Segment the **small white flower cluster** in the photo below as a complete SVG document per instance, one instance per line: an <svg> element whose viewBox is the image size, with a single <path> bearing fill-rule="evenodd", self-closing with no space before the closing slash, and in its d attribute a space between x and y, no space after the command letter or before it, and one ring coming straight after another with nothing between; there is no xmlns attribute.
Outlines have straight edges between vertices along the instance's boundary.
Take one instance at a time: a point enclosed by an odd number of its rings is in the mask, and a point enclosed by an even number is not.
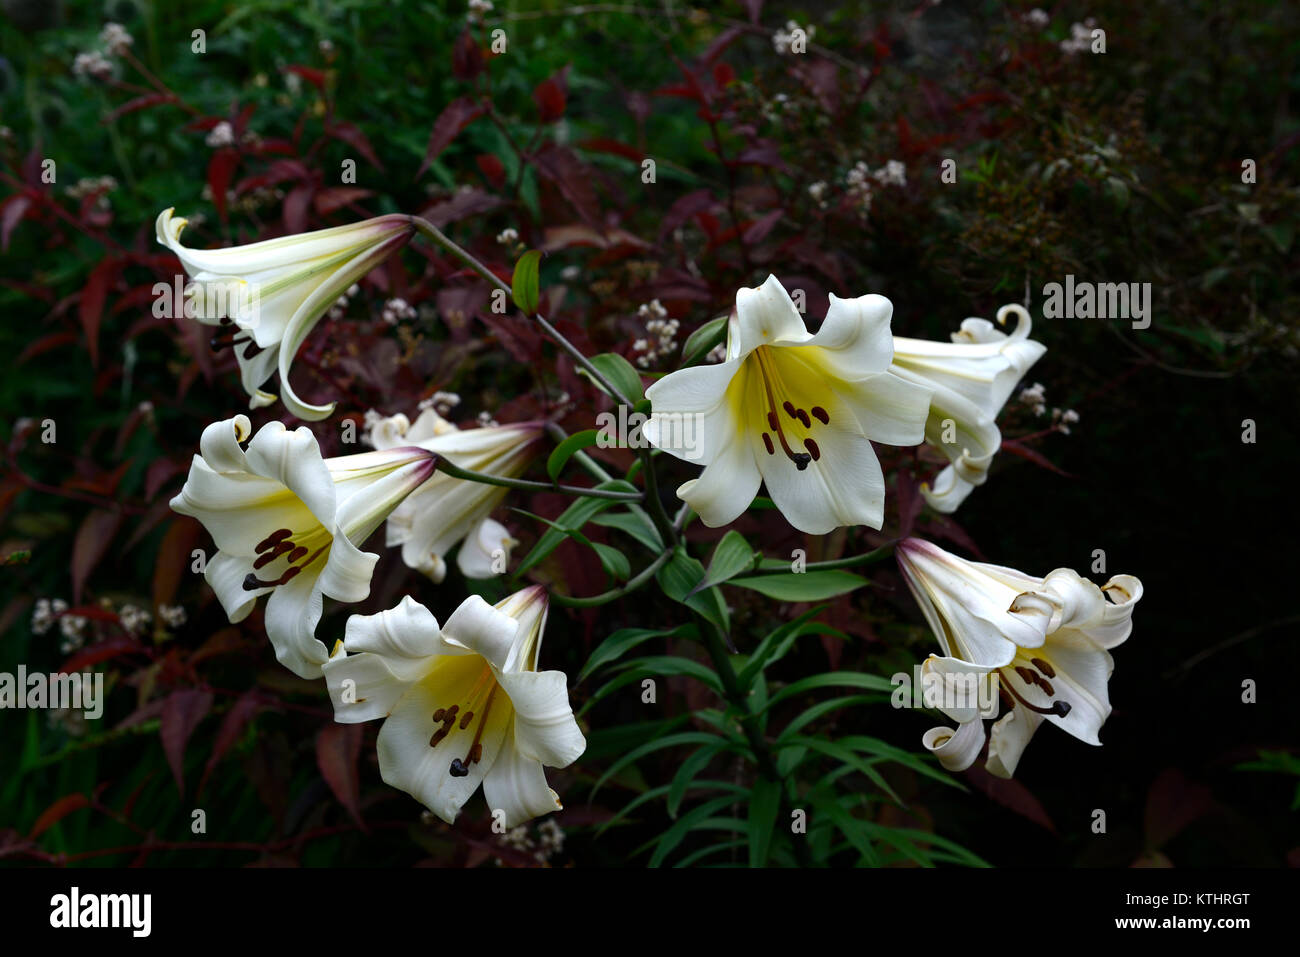
<svg viewBox="0 0 1300 957"><path fill-rule="evenodd" d="M124 54L134 41L130 33L120 24L113 22L104 24L99 37L100 43L111 53L118 55Z"/></svg>
<svg viewBox="0 0 1300 957"><path fill-rule="evenodd" d="M774 123L793 108L793 104L789 96L784 93L776 93L769 101L765 102L762 108L762 114L769 121Z"/></svg>
<svg viewBox="0 0 1300 957"><path fill-rule="evenodd" d="M1052 414L1053 426L1063 434L1070 434L1070 430L1069 425L1078 422L1080 418L1079 414L1072 409L1062 410L1058 408L1052 408Z"/></svg>
<svg viewBox="0 0 1300 957"><path fill-rule="evenodd" d="M1038 7L1029 11L1022 16L1022 21L1029 26L1039 29L1046 28L1050 22L1050 15Z"/></svg>
<svg viewBox="0 0 1300 957"><path fill-rule="evenodd" d="M431 408L440 415L444 417L450 413L451 409L460 404L461 398L457 393L444 391L436 391L431 397L421 400L418 404L418 409L422 411Z"/></svg>
<svg viewBox="0 0 1300 957"><path fill-rule="evenodd" d="M33 613L31 623L32 632L37 635L45 635L57 619L62 637L59 650L65 654L75 651L84 644L87 619L80 616L67 615L68 603L60 599L42 599L37 600Z"/></svg>
<svg viewBox="0 0 1300 957"><path fill-rule="evenodd" d="M85 710L81 708L67 708L60 707L49 709L47 716L47 725L51 728L61 728L71 737L78 738L84 736L88 729L88 720L85 715Z"/></svg>
<svg viewBox="0 0 1300 957"><path fill-rule="evenodd" d="M860 214L864 217L870 212L873 196L873 190L872 183L874 178L868 165L863 161L858 161L846 176L846 186L849 197L858 208Z"/></svg>
<svg viewBox="0 0 1300 957"><path fill-rule="evenodd" d="M131 604L125 604L118 610L118 617L122 626L131 633L138 635L145 635L152 621L152 616L148 611Z"/></svg>
<svg viewBox="0 0 1300 957"><path fill-rule="evenodd" d="M677 347L676 335L680 325L679 320L668 317L668 313L657 298L646 304L642 304L638 309L638 316L646 320L645 329L655 341L643 338L636 339L632 349L639 354L635 363L644 369L659 358L671 354Z"/></svg>
<svg viewBox="0 0 1300 957"><path fill-rule="evenodd" d="M829 201L828 197L830 189L829 184L823 180L819 180L809 185L807 190L809 195L820 209L826 209L829 205Z"/></svg>
<svg viewBox="0 0 1300 957"><path fill-rule="evenodd" d="M72 66L73 75L88 77L99 80L106 80L112 76L113 68L112 61L100 49L77 53ZM99 36L99 41L108 54L120 55L126 52L133 43L133 38L125 28L119 24L110 22L104 26Z"/></svg>
<svg viewBox="0 0 1300 957"><path fill-rule="evenodd" d="M1046 413L1045 398L1045 387L1040 383L1036 383L1021 390L1018 399L1021 403L1030 407L1036 416L1040 416Z"/></svg>
<svg viewBox="0 0 1300 957"><path fill-rule="evenodd" d="M233 128L230 122L223 120L216 124L205 138L206 145L213 148L219 148L234 145L234 139Z"/></svg>
<svg viewBox="0 0 1300 957"><path fill-rule="evenodd" d="M182 627L187 621L187 613L182 605L158 605L157 612L159 618L167 628L174 629Z"/></svg>
<svg viewBox="0 0 1300 957"><path fill-rule="evenodd" d="M565 841L565 832L553 819L549 818L538 825L536 840L531 834L527 825L519 825L501 836L500 843L504 846L523 853L529 853L541 864L562 852Z"/></svg>
<svg viewBox="0 0 1300 957"><path fill-rule="evenodd" d="M494 4L490 0L469 0L468 5L467 22L472 24L480 22L486 14L492 12Z"/></svg>
<svg viewBox="0 0 1300 957"><path fill-rule="evenodd" d="M496 237L497 243L507 246L515 244L519 241L519 235L516 229L510 228L506 228L499 233Z"/></svg>
<svg viewBox="0 0 1300 957"><path fill-rule="evenodd" d="M487 428L492 427L498 427L499 423L485 410L478 414L477 419L479 426Z"/></svg>
<svg viewBox="0 0 1300 957"><path fill-rule="evenodd" d="M1096 22L1094 18L1089 17L1082 23L1075 22L1071 27L1071 37L1060 42L1059 46L1062 52L1068 55L1073 55L1088 51L1091 47L1092 40L1091 33L1096 26Z"/></svg>
<svg viewBox="0 0 1300 957"><path fill-rule="evenodd" d="M581 269L577 264L564 267L561 271L560 275L563 280L567 282L571 282L577 279L581 274Z"/></svg>
<svg viewBox="0 0 1300 957"><path fill-rule="evenodd" d="M417 310L402 298L394 298L385 302L382 310L381 317L384 322L391 325L395 325L404 320L414 320L418 315Z"/></svg>
<svg viewBox="0 0 1300 957"><path fill-rule="evenodd" d="M707 353L705 358L707 363L719 363L725 360L726 357L727 345L725 341L717 344Z"/></svg>
<svg viewBox="0 0 1300 957"><path fill-rule="evenodd" d="M65 190L67 196L75 200L81 200L87 196L99 193L94 206L100 210L106 211L111 207L106 193L118 188L118 182L113 176L107 176L93 177L79 179L76 183Z"/></svg>
<svg viewBox="0 0 1300 957"><path fill-rule="evenodd" d="M903 187L907 185L906 168L901 161L891 159L887 161L885 165L876 171L873 176L880 185Z"/></svg>
<svg viewBox="0 0 1300 957"><path fill-rule="evenodd" d="M360 293L360 289L358 285L354 283L338 298L328 311L327 317L332 320L337 320L341 319L345 316L347 308L351 299L356 297Z"/></svg>
<svg viewBox="0 0 1300 957"><path fill-rule="evenodd" d="M112 62L99 51L90 51L77 54L73 61L72 72L77 76L88 77L99 80L105 80L111 77L113 69Z"/></svg>
<svg viewBox="0 0 1300 957"><path fill-rule="evenodd" d="M777 54L784 55L791 53L796 31L801 29L797 22L789 20L783 30L777 30L772 37L773 45ZM810 42L815 35L816 29L813 25L809 25L804 31L806 41Z"/></svg>

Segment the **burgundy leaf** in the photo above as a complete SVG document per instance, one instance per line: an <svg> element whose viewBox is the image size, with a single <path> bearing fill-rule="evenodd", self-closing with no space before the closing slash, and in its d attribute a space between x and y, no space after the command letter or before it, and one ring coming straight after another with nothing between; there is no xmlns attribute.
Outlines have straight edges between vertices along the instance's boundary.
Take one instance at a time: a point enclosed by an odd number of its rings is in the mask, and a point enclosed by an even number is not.
<svg viewBox="0 0 1300 957"><path fill-rule="evenodd" d="M319 769L335 796L361 828L367 830L360 813L360 793L358 762L362 740L362 727L358 724L330 723L318 733L316 740L317 761Z"/></svg>
<svg viewBox="0 0 1300 957"><path fill-rule="evenodd" d="M184 749L194 730L211 708L213 696L210 691L199 689L183 689L174 692L165 700L161 712L160 735L165 753L180 792L184 794Z"/></svg>
<svg viewBox="0 0 1300 957"><path fill-rule="evenodd" d="M16 194L5 201L3 213L0 217L0 251L7 251L13 231L31 206L31 198L24 194Z"/></svg>
<svg viewBox="0 0 1300 957"><path fill-rule="evenodd" d="M384 167L365 134L352 123L336 123L331 125L326 129L327 134L346 143L355 149L372 165L383 172Z"/></svg>
<svg viewBox="0 0 1300 957"><path fill-rule="evenodd" d="M444 108L432 128L425 156L416 174L418 180L446 146L471 122L485 112L485 106L466 96L453 101Z"/></svg>
<svg viewBox="0 0 1300 957"><path fill-rule="evenodd" d="M28 836L28 840L34 840L67 815L90 805L90 800L86 795L79 793L73 793L65 796L57 800L40 815Z"/></svg>
<svg viewBox="0 0 1300 957"><path fill-rule="evenodd" d="M71 568L74 603L79 603L86 579L105 553L121 522L121 513L114 511L97 509L90 512L83 521L74 540Z"/></svg>
<svg viewBox="0 0 1300 957"><path fill-rule="evenodd" d="M247 724L264 706L261 698L250 691L241 696L227 712L217 733L209 759L205 767L196 795L201 794L212 772L238 738Z"/></svg>

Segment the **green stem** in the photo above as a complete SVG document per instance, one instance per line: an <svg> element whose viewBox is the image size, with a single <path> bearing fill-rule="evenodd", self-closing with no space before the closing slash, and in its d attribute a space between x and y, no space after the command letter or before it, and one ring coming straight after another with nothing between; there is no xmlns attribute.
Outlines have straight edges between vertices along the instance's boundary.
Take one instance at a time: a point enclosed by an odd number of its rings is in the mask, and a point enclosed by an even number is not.
<svg viewBox="0 0 1300 957"><path fill-rule="evenodd" d="M653 562L622 586L593 596L585 597L573 597L554 592L550 594L551 600L560 605L580 608L595 607L606 604L637 590L648 583L673 554L672 549L665 549Z"/></svg>
<svg viewBox="0 0 1300 957"><path fill-rule="evenodd" d="M528 480L508 478L474 471L455 466L445 458L440 458L437 467L439 471L456 478L496 486L526 490L559 492L571 495L631 502L639 502L643 496L638 492L624 492L580 487Z"/></svg>
<svg viewBox="0 0 1300 957"><path fill-rule="evenodd" d="M431 223L419 217L412 216L412 220L418 231L458 258L485 279L509 295L513 294L512 288L469 252L457 244ZM591 363L587 357L540 314L536 313L530 317L538 323L551 339L590 375L594 381L618 402L630 408L635 404L615 386Z"/></svg>
<svg viewBox="0 0 1300 957"><path fill-rule="evenodd" d="M739 716L739 722L754 755L760 774L778 784L784 820L790 820L792 811L787 798L784 781L760 726L760 717L749 708L748 696L741 687L722 636L716 626L698 614L696 618L708 653L721 680L726 698ZM795 835L791 842L800 867L809 868L815 866L806 842Z"/></svg>

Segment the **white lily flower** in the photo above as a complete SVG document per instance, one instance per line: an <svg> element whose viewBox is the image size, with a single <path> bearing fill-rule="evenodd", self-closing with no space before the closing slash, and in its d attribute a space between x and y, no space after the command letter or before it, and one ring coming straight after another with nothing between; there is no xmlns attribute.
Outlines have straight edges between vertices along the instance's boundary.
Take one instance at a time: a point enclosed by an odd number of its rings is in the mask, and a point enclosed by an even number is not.
<svg viewBox="0 0 1300 957"><path fill-rule="evenodd" d="M1004 325L1009 314L1017 315L1017 327L1009 334L1002 332L986 319L967 318L949 343L894 337L894 356L890 371L899 377L933 390L925 431L927 441L945 453L951 464L937 475L932 486L923 485L921 491L928 503L940 513L953 513L975 487L985 482L991 461L1001 446L1001 433L994 422L1020 378L1047 350L1041 343L1028 339L1032 323L1025 308L1011 303L998 310L997 321Z"/></svg>
<svg viewBox="0 0 1300 957"><path fill-rule="evenodd" d="M507 829L561 808L557 794L548 787L543 766L565 768L584 752L587 744L573 714L563 671L537 671L547 611L546 591L540 586L530 586L492 607L479 596L468 597L441 627L428 609L407 596L397 607L376 615L350 617L343 640L323 669L338 722L348 723L386 718L376 741L380 770L385 782L412 795L449 824L481 784L490 810L503 812Z"/></svg>
<svg viewBox="0 0 1300 957"><path fill-rule="evenodd" d="M871 441L907 446L922 442L930 391L888 373L894 346L888 329L893 307L887 298L871 294L847 301L831 295L828 313L816 335L811 335L782 284L772 275L760 287L738 291L724 363L682 369L660 379L646 391L654 412L642 432L651 443L684 460L705 465L703 475L680 486L676 494L693 507L707 526L717 527L733 521L748 507L762 483L791 526L818 535L842 526L861 524L879 528L883 522L884 477Z"/></svg>
<svg viewBox="0 0 1300 957"><path fill-rule="evenodd" d="M197 518L212 536L219 551L206 562L204 573L232 623L245 619L260 596L269 594L264 624L279 661L302 678L318 677L329 654L314 634L323 610L323 595L346 603L366 599L377 555L358 548L403 499L434 473L438 457L422 447L409 447L324 459L313 434L305 426L289 432L280 421L268 423L242 448L250 433L250 420L242 414L206 427L185 485L170 504L174 511Z"/></svg>
<svg viewBox="0 0 1300 957"><path fill-rule="evenodd" d="M1039 579L1010 568L964 560L926 541L910 537L896 547L900 570L942 648L942 656L930 656L922 670L941 676L996 675L1004 703L1011 707L992 727L986 768L996 776L1011 777L1030 738L1045 718L1086 743L1100 746L1098 734L1109 713L1108 682L1114 666L1109 650L1124 642L1132 631L1131 615L1144 590L1137 577L1116 574L1101 588L1069 569L1060 568ZM931 729L922 740L949 770L963 770L974 762L985 741L983 723L973 711L944 709L960 727Z"/></svg>
<svg viewBox="0 0 1300 957"><path fill-rule="evenodd" d="M391 547L401 546L403 563L439 584L446 576L444 556L458 542L462 542L456 563L466 578L490 578L502 571L516 542L504 527L489 517L508 492L506 488L458 478L439 472L404 501L387 520L386 544ZM461 468L507 478L519 476L538 452L536 443L543 433L542 422L528 422L461 430L429 408L424 410L413 425L401 414L375 421L368 435L376 449L398 444L423 447Z"/></svg>
<svg viewBox="0 0 1300 957"><path fill-rule="evenodd" d="M182 245L179 238L187 222L170 208L160 214L156 223L157 240L178 255L192 281L194 317L207 324L230 328L213 339L214 348L234 347L243 385L250 398L250 409L272 404L277 397L259 388L278 370L283 401L293 416L310 421L327 418L336 404L311 405L300 400L290 384L290 366L300 346L323 315L348 288L408 242L415 231L410 216L389 214L362 222L223 249L197 250Z"/></svg>

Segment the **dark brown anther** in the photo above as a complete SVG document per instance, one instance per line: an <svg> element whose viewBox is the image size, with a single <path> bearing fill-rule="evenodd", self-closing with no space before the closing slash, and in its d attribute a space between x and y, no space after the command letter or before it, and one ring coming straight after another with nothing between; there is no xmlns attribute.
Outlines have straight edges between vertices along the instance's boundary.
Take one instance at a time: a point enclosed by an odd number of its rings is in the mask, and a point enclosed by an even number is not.
<svg viewBox="0 0 1300 957"><path fill-rule="evenodd" d="M445 708L440 708L433 713L432 720L436 723L440 723L443 721L445 713Z"/></svg>
<svg viewBox="0 0 1300 957"><path fill-rule="evenodd" d="M1018 665L1014 667L1016 672L1027 684L1035 685L1039 679L1039 675L1031 669Z"/></svg>
<svg viewBox="0 0 1300 957"><path fill-rule="evenodd" d="M1054 696L1054 687L1044 678L1040 678L1038 681L1040 688L1049 696Z"/></svg>
<svg viewBox="0 0 1300 957"><path fill-rule="evenodd" d="M766 450L769 455L775 455L775 448L770 434L765 431L762 435Z"/></svg>
<svg viewBox="0 0 1300 957"><path fill-rule="evenodd" d="M279 542L259 556L254 563L254 568L259 569L275 560L283 554L292 550L293 546L287 542Z"/></svg>
<svg viewBox="0 0 1300 957"><path fill-rule="evenodd" d="M792 418L797 418L797 412L791 401L787 400L784 401L782 406L787 415Z"/></svg>
<svg viewBox="0 0 1300 957"><path fill-rule="evenodd" d="M1056 677L1056 673L1053 667L1043 659L1035 657L1030 659L1033 665L1048 678L1052 678Z"/></svg>
<svg viewBox="0 0 1300 957"><path fill-rule="evenodd" d="M829 416L826 410L819 406L814 406L812 409L812 415L824 424L829 425Z"/></svg>
<svg viewBox="0 0 1300 957"><path fill-rule="evenodd" d="M815 441L809 437L804 440L804 446L812 456L813 461L819 461L821 455L819 447Z"/></svg>
<svg viewBox="0 0 1300 957"><path fill-rule="evenodd" d="M440 728L430 737L429 746L436 748L446 736L447 732L445 728Z"/></svg>
<svg viewBox="0 0 1300 957"><path fill-rule="evenodd" d="M811 421L806 411L802 409L798 409L795 414L805 428L811 428Z"/></svg>
<svg viewBox="0 0 1300 957"><path fill-rule="evenodd" d="M446 711L446 719L450 721L454 721L459 711L459 705L453 705Z"/></svg>
<svg viewBox="0 0 1300 957"><path fill-rule="evenodd" d="M450 767L450 774L454 777L463 777L467 776L469 772L469 768L464 764L460 758L452 760Z"/></svg>
<svg viewBox="0 0 1300 957"><path fill-rule="evenodd" d="M462 716L459 723L459 729L464 730L472 720L474 715L473 711L466 711Z"/></svg>
<svg viewBox="0 0 1300 957"><path fill-rule="evenodd" d="M288 556L288 562L291 564L295 564L303 557L307 554L308 549L304 546L299 546L291 551Z"/></svg>
<svg viewBox="0 0 1300 957"><path fill-rule="evenodd" d="M779 423L775 412L770 410L767 414L767 420L770 428L774 431L779 430Z"/></svg>
<svg viewBox="0 0 1300 957"><path fill-rule="evenodd" d="M271 533L255 547L255 552L259 553L266 549L271 547L291 535L291 531L286 528L282 528Z"/></svg>

